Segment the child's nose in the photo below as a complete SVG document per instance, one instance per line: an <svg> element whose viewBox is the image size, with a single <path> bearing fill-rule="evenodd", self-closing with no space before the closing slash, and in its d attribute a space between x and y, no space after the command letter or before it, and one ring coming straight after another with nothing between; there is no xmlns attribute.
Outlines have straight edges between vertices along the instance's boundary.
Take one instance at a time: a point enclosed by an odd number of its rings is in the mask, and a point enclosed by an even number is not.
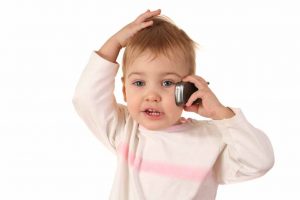
<svg viewBox="0 0 300 200"><path fill-rule="evenodd" d="M154 92L147 94L146 99L146 101L156 102L160 102L161 101L161 97L159 96L160 95Z"/></svg>

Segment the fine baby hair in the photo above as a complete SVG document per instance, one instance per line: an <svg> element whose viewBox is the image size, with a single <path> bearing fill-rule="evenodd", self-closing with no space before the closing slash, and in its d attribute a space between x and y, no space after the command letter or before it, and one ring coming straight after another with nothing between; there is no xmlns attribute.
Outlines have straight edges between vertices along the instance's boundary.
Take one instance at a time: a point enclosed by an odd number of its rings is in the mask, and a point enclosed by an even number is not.
<svg viewBox="0 0 300 200"><path fill-rule="evenodd" d="M171 59L184 59L187 64L190 68L190 74L195 74L196 63L195 62L195 49L197 48L198 44L194 41L181 29L177 27L173 21L169 18L165 16L155 16L149 19L153 21L153 25L145 28L141 30L131 37L128 42L123 55L122 68L124 75L127 67L134 61L134 58L138 57L142 53L148 50L153 55L153 59L159 55L163 55Z"/></svg>

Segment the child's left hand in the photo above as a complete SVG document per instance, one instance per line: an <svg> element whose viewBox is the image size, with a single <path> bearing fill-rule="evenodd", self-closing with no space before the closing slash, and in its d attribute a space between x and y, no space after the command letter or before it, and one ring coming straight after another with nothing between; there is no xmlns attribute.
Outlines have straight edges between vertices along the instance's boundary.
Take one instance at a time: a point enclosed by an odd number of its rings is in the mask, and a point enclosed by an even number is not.
<svg viewBox="0 0 300 200"><path fill-rule="evenodd" d="M233 111L229 108L222 105L215 95L208 86L207 82L202 78L200 76L194 75L190 75L186 77L181 81L188 82L190 82L194 84L198 89L199 90L194 93L193 93L184 107L184 110L197 113L202 116L216 120L228 118L232 117L235 115ZM191 104L198 98L202 98L202 103L193 105Z"/></svg>

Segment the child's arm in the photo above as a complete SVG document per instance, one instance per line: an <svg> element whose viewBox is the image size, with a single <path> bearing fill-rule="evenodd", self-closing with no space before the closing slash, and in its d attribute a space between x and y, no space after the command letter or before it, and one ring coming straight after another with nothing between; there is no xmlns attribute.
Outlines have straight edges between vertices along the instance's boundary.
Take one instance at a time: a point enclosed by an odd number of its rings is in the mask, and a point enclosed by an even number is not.
<svg viewBox="0 0 300 200"><path fill-rule="evenodd" d="M152 25L152 21L146 21L148 18L159 14L160 10L152 12L148 11L139 16L135 21L126 26L114 35L96 52L92 52L88 63L82 73L75 89L75 92L72 101L75 108L78 114L89 128L102 143L112 151L115 152L119 141L119 135L124 125L127 114L125 107L119 104L117 104L114 95L114 84L115 76L120 65L116 61L116 60L121 48L126 46L127 40L138 31L148 26Z"/></svg>
<svg viewBox="0 0 300 200"><path fill-rule="evenodd" d="M126 46L127 43L129 38L142 29L152 25L154 21L146 21L147 19L160 14L161 10L159 8L158 10L150 12L149 10L142 14L134 21L123 28L109 39L98 51L97 54L107 60L112 62L116 62L117 57L121 48Z"/></svg>
<svg viewBox="0 0 300 200"><path fill-rule="evenodd" d="M230 108L235 112L235 116L231 118L220 120L212 120L212 122L218 129L222 139L222 145L220 151L220 155L215 164L215 171L219 183L222 184L234 183L253 179L262 176L272 168L274 164L274 154L272 145L267 135L262 131L256 128L247 121L240 109L234 108Z"/></svg>
<svg viewBox="0 0 300 200"><path fill-rule="evenodd" d="M212 132L219 132L222 139L222 143L220 151L220 155L215 164L215 170L218 181L221 184L238 182L252 179L263 175L270 169L271 169L274 163L274 155L272 146L267 136L260 130L251 125L246 119L240 110L238 109L226 107L220 102L216 96L208 86L206 81L201 77L194 75L184 77L183 81L188 81L194 83L199 90L192 95L186 104L185 110L198 113L199 115L213 119L210 123L214 124L218 131L212 128ZM200 105L194 104L191 103L200 97L202 100Z"/></svg>

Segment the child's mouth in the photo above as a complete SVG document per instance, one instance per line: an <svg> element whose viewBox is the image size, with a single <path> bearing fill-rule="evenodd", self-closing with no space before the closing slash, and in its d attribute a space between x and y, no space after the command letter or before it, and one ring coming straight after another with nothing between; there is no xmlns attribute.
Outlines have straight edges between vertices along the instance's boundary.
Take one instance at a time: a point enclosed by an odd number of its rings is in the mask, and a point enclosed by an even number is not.
<svg viewBox="0 0 300 200"><path fill-rule="evenodd" d="M148 118L149 117L151 119L159 119L162 115L163 113L159 111L152 109L146 109L144 112Z"/></svg>
<svg viewBox="0 0 300 200"><path fill-rule="evenodd" d="M146 112L146 113L150 115L155 115L156 116L160 115L160 112L158 111L156 111L152 109L148 109L144 111Z"/></svg>

